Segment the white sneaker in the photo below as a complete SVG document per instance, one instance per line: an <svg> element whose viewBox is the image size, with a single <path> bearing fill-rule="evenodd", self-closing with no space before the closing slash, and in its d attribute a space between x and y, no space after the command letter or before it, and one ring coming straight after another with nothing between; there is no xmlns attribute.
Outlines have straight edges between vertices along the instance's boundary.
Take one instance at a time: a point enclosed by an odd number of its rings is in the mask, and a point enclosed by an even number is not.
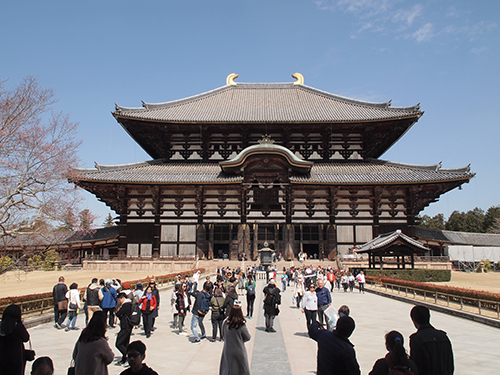
<svg viewBox="0 0 500 375"><path fill-rule="evenodd" d="M179 335L186 336L187 336L187 333L185 332L180 332Z"/></svg>

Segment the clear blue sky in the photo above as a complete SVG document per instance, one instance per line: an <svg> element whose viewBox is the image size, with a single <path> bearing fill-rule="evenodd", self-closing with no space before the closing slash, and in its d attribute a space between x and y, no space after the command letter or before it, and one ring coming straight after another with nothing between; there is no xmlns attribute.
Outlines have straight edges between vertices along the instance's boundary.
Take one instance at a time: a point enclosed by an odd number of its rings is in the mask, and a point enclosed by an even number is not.
<svg viewBox="0 0 500 375"><path fill-rule="evenodd" d="M444 169L469 165L477 175L470 183L443 196L423 212L432 216L441 212L448 216L454 210L466 211L477 206L486 209L499 204L500 72L500 1L394 0L294 0L278 1L268 0L98 1L82 1L7 1L2 5L0 13L0 78L15 87L27 74L38 77L43 87L54 89L59 100L56 106L80 124L79 131L82 142L79 152L84 167L93 167L93 163L114 164L137 162L149 159L111 116L115 103L125 106L141 106L141 101L162 102L181 98L224 86L227 74L234 72L239 74L238 82L293 82L292 73L301 72L307 85L336 94L363 100L383 102L392 99L393 106L410 106L420 102L425 114L403 138L384 155L381 159L416 164L435 164L442 161ZM102 223L109 210L86 192L84 205L100 216L97 223Z"/></svg>

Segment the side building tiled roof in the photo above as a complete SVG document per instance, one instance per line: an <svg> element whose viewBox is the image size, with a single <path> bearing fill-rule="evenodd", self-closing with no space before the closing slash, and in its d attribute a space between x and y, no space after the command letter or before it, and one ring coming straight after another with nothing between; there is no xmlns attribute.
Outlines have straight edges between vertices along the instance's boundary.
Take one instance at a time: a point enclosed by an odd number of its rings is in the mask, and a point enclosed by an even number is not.
<svg viewBox="0 0 500 375"><path fill-rule="evenodd" d="M458 245L486 246L487 247L500 247L500 234L478 233L462 232L432 229L420 227L415 227L415 236L420 239Z"/></svg>
<svg viewBox="0 0 500 375"><path fill-rule="evenodd" d="M389 233L382 234L378 236L370 241L360 246L356 252L361 253L373 252L373 251L385 248L400 239L401 240L411 246L422 251L426 251L431 250L423 244L416 240L408 236L401 232L401 230L397 230L397 231Z"/></svg>
<svg viewBox="0 0 500 375"><path fill-rule="evenodd" d="M308 174L295 174L290 177L290 182L301 183L324 184L390 184L423 183L454 181L467 181L475 175L467 168L453 169L442 169L438 166L423 166L395 163L373 159L366 161L343 161L324 163L315 163ZM224 173L218 163L194 163L156 160L148 162L111 166L96 165L96 168L77 170L79 181L87 181L117 183L159 184L204 183L237 183L242 182L242 177L234 174Z"/></svg>
<svg viewBox="0 0 500 375"><path fill-rule="evenodd" d="M379 103L367 102L344 97L301 84L285 83L239 83L235 85L226 85L207 92L183 99L162 103L143 103L143 107L135 108L129 108L116 105L116 109L113 115L117 118L126 118L166 122L239 123L263 123L354 122L376 120L388 120L414 117L416 121L423 113L418 105L407 107L391 107L391 102Z"/></svg>

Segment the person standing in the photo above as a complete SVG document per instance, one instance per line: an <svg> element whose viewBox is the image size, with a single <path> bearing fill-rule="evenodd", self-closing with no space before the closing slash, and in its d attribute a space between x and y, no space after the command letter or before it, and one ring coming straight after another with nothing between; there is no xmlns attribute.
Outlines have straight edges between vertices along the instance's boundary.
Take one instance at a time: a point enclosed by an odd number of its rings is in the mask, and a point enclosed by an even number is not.
<svg viewBox="0 0 500 375"><path fill-rule="evenodd" d="M318 319L321 324L323 324L325 319L328 326L328 322L324 315L324 311L330 307L332 303L331 292L326 288L322 279L320 279L317 283L316 293L318 305Z"/></svg>
<svg viewBox="0 0 500 375"><path fill-rule="evenodd" d="M235 301L239 298L237 294L234 286L230 285L229 285L225 299L223 307L224 313L226 319L228 317L233 306Z"/></svg>
<svg viewBox="0 0 500 375"><path fill-rule="evenodd" d="M152 325L152 320L153 318L152 313L155 309L156 305L156 298L153 293L152 287L148 286L139 301L140 308L142 312L143 320L143 327L147 338L151 337Z"/></svg>
<svg viewBox="0 0 500 375"><path fill-rule="evenodd" d="M270 280L269 284L262 290L265 296L264 303L264 311L266 322L266 332L277 332L273 327L274 319L279 313L279 309L278 307L281 303L281 299L280 290L276 286L275 280Z"/></svg>
<svg viewBox="0 0 500 375"><path fill-rule="evenodd" d="M245 346L245 342L249 341L251 337L245 323L240 301L236 301L227 320L223 323L224 340L224 344L220 362L219 375L250 375L250 371L247 353Z"/></svg>
<svg viewBox="0 0 500 375"><path fill-rule="evenodd" d="M120 322L120 330L117 335L115 345L118 350L122 353L122 359L116 364L120 365L125 366L127 362L127 348L129 344L133 326L130 321L130 318L132 314L132 301L128 297L126 293L121 292L117 298L120 303L116 315Z"/></svg>
<svg viewBox="0 0 500 375"><path fill-rule="evenodd" d="M75 364L75 375L86 375L90 374L97 375L107 375L108 371L107 366L114 360L114 354L109 345L105 336L106 330L106 321L103 311L95 311L87 326L82 332L74 348L72 357Z"/></svg>
<svg viewBox="0 0 500 375"><path fill-rule="evenodd" d="M296 279L297 281L295 285L294 291L295 303L296 301L296 306L298 309L301 305L301 301L306 291L305 289L304 280L302 275L298 275Z"/></svg>
<svg viewBox="0 0 500 375"><path fill-rule="evenodd" d="M309 290L305 292L302 300L302 312L305 313L306 319L306 324L308 329L312 322L316 321L316 317L318 308L318 300L317 295L315 291L315 285L312 283L308 286Z"/></svg>
<svg viewBox="0 0 500 375"><path fill-rule="evenodd" d="M327 280L330 284L330 291L333 292L335 285L335 275L332 269L331 268L327 274Z"/></svg>
<svg viewBox="0 0 500 375"><path fill-rule="evenodd" d="M286 288L288 280L288 276L287 276L285 267L283 267L283 272L281 276L282 288L284 293L286 290Z"/></svg>
<svg viewBox="0 0 500 375"><path fill-rule="evenodd" d="M86 290L84 297L85 302L86 300L88 315L88 322L92 319L93 314L101 309L100 305L103 298L102 291L97 283L98 279L97 278L93 278L91 283Z"/></svg>
<svg viewBox="0 0 500 375"><path fill-rule="evenodd" d="M55 323L55 327L58 329L62 329L62 325L65 319L67 314L68 302L66 298L66 294L68 289L65 283L65 279L63 276L59 276L59 282L53 288L54 317Z"/></svg>
<svg viewBox="0 0 500 375"><path fill-rule="evenodd" d="M392 331L385 335L385 344L388 351L385 357L377 360L374 365L371 371L368 375L388 375L392 369L399 371L402 373L409 373L410 370L414 375L418 375L418 370L415 364L408 356L404 347L404 339L400 332Z"/></svg>
<svg viewBox="0 0 500 375"><path fill-rule="evenodd" d="M365 292L365 276L363 271L360 271L360 272L357 277L357 279L359 286L359 292L364 294Z"/></svg>
<svg viewBox="0 0 500 375"><path fill-rule="evenodd" d="M80 296L80 292L78 290L78 284L72 283L70 286L70 290L66 293L66 297L69 303L68 308L68 319L65 331L69 331L71 329L77 329L75 328L78 312L81 308Z"/></svg>
<svg viewBox="0 0 500 375"><path fill-rule="evenodd" d="M151 330L155 331L155 321L159 314L160 304L160 295L155 279L151 279L149 283L150 288L151 287L153 295L155 296L156 301L156 305L154 309L151 314Z"/></svg>
<svg viewBox="0 0 500 375"><path fill-rule="evenodd" d="M208 313L209 309L211 296L210 296L209 292L204 290L200 291L196 290L197 285L195 282L194 287L194 291L190 294L195 297L195 302L193 303L192 314L191 326L191 330L194 336L194 341L192 342L198 343L201 339L206 338L206 334L205 329L203 322L204 317ZM199 326L201 333L201 338L198 333L197 328Z"/></svg>
<svg viewBox="0 0 500 375"><path fill-rule="evenodd" d="M354 330L355 326L354 320L350 317L342 317L338 319L336 328L333 332L326 330L320 329L318 321L314 321L309 327L308 333L311 338L316 341L318 346L317 359L317 375L325 375L332 374L332 369L335 369L335 374L350 375L359 375L361 374L359 365L357 361L353 345L348 339Z"/></svg>
<svg viewBox="0 0 500 375"><path fill-rule="evenodd" d="M178 334L185 336L188 334L184 330L184 322L188 311L190 307L190 300L187 293L187 287L184 283L179 285L179 289L176 293L176 297L175 308L177 312L178 317L177 324L178 330Z"/></svg>
<svg viewBox="0 0 500 375"><path fill-rule="evenodd" d="M5 308L2 315L2 320L0 324L0 374L17 375L24 375L26 362L24 352L25 348L23 343L29 341L30 336L21 319L21 308L17 305L12 304Z"/></svg>
<svg viewBox="0 0 500 375"><path fill-rule="evenodd" d="M256 294L256 283L251 275L249 275L245 284L247 305L247 314L246 318L253 319L254 302L255 302Z"/></svg>
<svg viewBox="0 0 500 375"><path fill-rule="evenodd" d="M221 288L216 288L212 297L210 301L210 307L212 311L211 317L212 327L212 337L211 342L215 342L217 335L217 331L219 330L220 339L223 340L223 334L222 327L224 319L224 315L223 306L225 299L222 292Z"/></svg>
<svg viewBox="0 0 500 375"><path fill-rule="evenodd" d="M117 303L117 292L115 288L111 286L112 281L108 278L105 282L105 286L101 289L103 297L101 304L102 310L104 311L105 315L108 319L108 324L110 328L115 328L115 311Z"/></svg>
<svg viewBox="0 0 500 375"><path fill-rule="evenodd" d="M435 329L430 323L430 312L427 307L420 305L416 305L411 309L410 316L412 321L417 331L410 336L410 357L415 363L418 369L419 375L452 375L454 372L454 357L451 343L445 331Z"/></svg>

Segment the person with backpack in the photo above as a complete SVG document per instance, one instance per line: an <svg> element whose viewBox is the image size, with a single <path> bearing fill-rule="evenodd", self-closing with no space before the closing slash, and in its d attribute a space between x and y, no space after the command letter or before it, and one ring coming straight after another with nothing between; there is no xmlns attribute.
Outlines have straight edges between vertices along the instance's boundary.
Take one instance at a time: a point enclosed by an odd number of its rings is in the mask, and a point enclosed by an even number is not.
<svg viewBox="0 0 500 375"><path fill-rule="evenodd" d="M270 280L269 284L264 288L263 292L265 296L264 301L264 312L266 320L266 332L277 332L273 327L274 319L279 313L279 309L278 307L281 303L281 297L279 288L277 288L275 280Z"/></svg>
<svg viewBox="0 0 500 375"><path fill-rule="evenodd" d="M206 338L205 329L203 322L205 315L209 312L210 308L210 301L211 297L209 291L203 290L201 292L197 290L197 283L193 284L193 291L189 294L195 298L195 302L193 303L192 314L191 326L191 330L194 336L194 343L199 343L201 339ZM201 333L201 338L199 334L198 334L197 327L199 325Z"/></svg>
<svg viewBox="0 0 500 375"><path fill-rule="evenodd" d="M219 330L220 337L221 341L223 338L223 334L222 327L225 316L224 315L223 305L224 305L225 298L221 289L219 288L215 288L214 293L210 301L210 307L212 311L211 317L212 327L212 337L211 342L215 342L217 335L217 330Z"/></svg>
<svg viewBox="0 0 500 375"><path fill-rule="evenodd" d="M385 335L385 345L388 351L385 357L377 360L374 365L369 375L418 375L418 370L415 364L408 356L404 347L404 340L402 335L397 331L391 331Z"/></svg>
<svg viewBox="0 0 500 375"><path fill-rule="evenodd" d="M254 304L256 296L256 283L251 275L249 275L245 284L247 305L247 314L246 318L253 319L253 314Z"/></svg>
<svg viewBox="0 0 500 375"><path fill-rule="evenodd" d="M106 317L108 317L108 324L110 328L115 328L115 312L117 301L118 301L117 296L117 292L115 288L111 286L111 280L107 279L105 282L105 286L101 289L103 297L101 303L102 310L104 311Z"/></svg>
<svg viewBox="0 0 500 375"><path fill-rule="evenodd" d="M117 335L116 340L115 346L122 354L122 359L116 363L119 365L126 366L127 362L127 348L129 344L131 334L134 326L133 322L131 322L132 310L133 305L131 300L128 297L126 293L120 292L117 298L120 303L120 306L116 312L116 316L120 321L120 330ZM140 314L139 317L140 322Z"/></svg>

